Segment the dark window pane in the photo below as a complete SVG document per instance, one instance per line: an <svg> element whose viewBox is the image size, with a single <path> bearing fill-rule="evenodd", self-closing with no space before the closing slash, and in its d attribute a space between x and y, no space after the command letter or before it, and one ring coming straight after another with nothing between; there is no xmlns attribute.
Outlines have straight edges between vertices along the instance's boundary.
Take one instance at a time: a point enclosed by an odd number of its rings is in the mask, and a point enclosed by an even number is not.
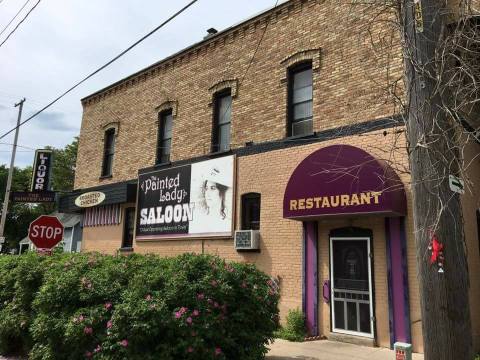
<svg viewBox="0 0 480 360"><path fill-rule="evenodd" d="M312 86L307 86L309 87L298 88L300 89L295 89L293 93L293 103L297 103L312 100Z"/></svg>
<svg viewBox="0 0 480 360"><path fill-rule="evenodd" d="M311 120L313 116L313 76L311 64L309 65L303 65L299 68L290 70L289 93L289 118L288 135L296 136L309 134L313 132L313 122L293 127L294 122L306 120Z"/></svg>
<svg viewBox="0 0 480 360"><path fill-rule="evenodd" d="M294 105L293 117L292 122L299 120L312 117L312 101L302 103Z"/></svg>
<svg viewBox="0 0 480 360"><path fill-rule="evenodd" d="M102 176L107 176L112 174L113 159L115 148L115 129L111 129L106 131L105 135L104 154L102 170Z"/></svg>
<svg viewBox="0 0 480 360"><path fill-rule="evenodd" d="M221 125L219 127L219 136L218 140L219 148L220 151L227 150L230 148L230 125L228 122L227 124Z"/></svg>
<svg viewBox="0 0 480 360"><path fill-rule="evenodd" d="M357 314L356 305L358 305L354 302L347 302L347 330L356 331L358 331L357 324Z"/></svg>
<svg viewBox="0 0 480 360"><path fill-rule="evenodd" d="M244 194L242 198L242 229L247 230L259 230L260 226L260 209L261 199L260 194L252 193L248 194Z"/></svg>
<svg viewBox="0 0 480 360"><path fill-rule="evenodd" d="M230 123L231 119L231 97L229 94L228 96L224 96L220 98L219 99L218 120L218 124L221 124Z"/></svg>
<svg viewBox="0 0 480 360"><path fill-rule="evenodd" d="M159 132L157 152L157 163L165 163L170 161L171 142L172 136L173 123L173 119L172 110L160 113L159 128Z"/></svg>
<svg viewBox="0 0 480 360"><path fill-rule="evenodd" d="M312 85L312 69L311 67L304 70L295 73L294 76L294 89L296 89Z"/></svg>
<svg viewBox="0 0 480 360"><path fill-rule="evenodd" d="M344 305L344 301L335 301L334 304L335 324L334 328L341 329L345 329Z"/></svg>
<svg viewBox="0 0 480 360"><path fill-rule="evenodd" d="M333 241L334 275L334 287L338 289L343 289L367 291L369 290L368 274L368 260L367 241L350 241L347 240L343 241Z"/></svg>
<svg viewBox="0 0 480 360"><path fill-rule="evenodd" d="M231 113L232 101L231 96L229 92L224 92L226 93L217 94L215 100L215 104L214 123L212 137L212 151L226 151L230 149L230 131Z"/></svg>
<svg viewBox="0 0 480 360"><path fill-rule="evenodd" d="M370 311L370 307L369 304L365 304L361 303L363 304L359 304L360 308L360 331L366 333L371 333Z"/></svg>
<svg viewBox="0 0 480 360"><path fill-rule="evenodd" d="M128 208L125 210L125 214L124 233L122 247L124 248L128 248L133 246L134 227L135 225L135 208Z"/></svg>
<svg viewBox="0 0 480 360"><path fill-rule="evenodd" d="M172 136L172 128L173 124L172 118L172 114L169 114L164 117L163 122L164 129L163 136L164 140L166 138L171 138Z"/></svg>

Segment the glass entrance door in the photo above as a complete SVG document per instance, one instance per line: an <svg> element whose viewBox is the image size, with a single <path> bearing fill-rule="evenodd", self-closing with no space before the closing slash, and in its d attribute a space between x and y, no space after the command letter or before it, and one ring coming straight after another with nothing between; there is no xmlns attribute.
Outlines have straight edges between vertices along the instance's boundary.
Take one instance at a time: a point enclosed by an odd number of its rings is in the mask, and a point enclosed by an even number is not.
<svg viewBox="0 0 480 360"><path fill-rule="evenodd" d="M369 337L373 337L373 316L371 276L370 245L370 238L331 238L330 244L332 293L332 311L333 331L336 332Z"/></svg>

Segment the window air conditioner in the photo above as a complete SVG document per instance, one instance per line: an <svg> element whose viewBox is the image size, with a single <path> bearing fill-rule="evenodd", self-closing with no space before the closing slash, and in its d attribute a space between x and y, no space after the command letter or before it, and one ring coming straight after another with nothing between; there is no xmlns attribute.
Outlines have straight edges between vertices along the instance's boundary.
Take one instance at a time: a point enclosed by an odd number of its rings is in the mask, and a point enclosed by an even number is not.
<svg viewBox="0 0 480 360"><path fill-rule="evenodd" d="M236 230L234 239L235 243L235 250L259 250L259 242L260 234L258 230Z"/></svg>

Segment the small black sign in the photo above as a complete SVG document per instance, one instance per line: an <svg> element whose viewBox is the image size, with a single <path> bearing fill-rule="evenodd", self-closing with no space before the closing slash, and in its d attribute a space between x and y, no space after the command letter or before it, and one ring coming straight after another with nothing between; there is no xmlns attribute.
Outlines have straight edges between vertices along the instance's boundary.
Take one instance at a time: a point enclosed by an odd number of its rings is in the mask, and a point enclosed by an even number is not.
<svg viewBox="0 0 480 360"><path fill-rule="evenodd" d="M51 191L46 191L40 192L10 192L10 198L12 202L35 203L44 203L55 202L55 192Z"/></svg>
<svg viewBox="0 0 480 360"><path fill-rule="evenodd" d="M52 165L52 150L45 149L41 150L36 150L34 163L33 168L33 173L31 189L32 192L42 192L50 190L50 184Z"/></svg>

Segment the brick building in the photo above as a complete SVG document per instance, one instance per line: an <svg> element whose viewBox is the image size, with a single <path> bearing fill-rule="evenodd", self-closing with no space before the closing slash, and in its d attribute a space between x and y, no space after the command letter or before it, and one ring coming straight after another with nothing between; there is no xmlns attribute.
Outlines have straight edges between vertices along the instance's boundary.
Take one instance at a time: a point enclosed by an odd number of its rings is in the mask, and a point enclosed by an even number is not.
<svg viewBox="0 0 480 360"><path fill-rule="evenodd" d="M82 99L83 114L74 191L61 199L60 211L84 212L82 251L154 253L170 256L186 252L217 254L229 260L251 262L280 281L282 318L290 309L303 308L311 335L324 335L340 340L389 347L396 341L412 342L414 351L422 352L422 333L405 134L397 113L395 98L384 86L393 78L402 79L403 69L400 43L394 34L391 46L375 53L389 30L384 23L372 24L361 8L333 1L291 0L219 33L212 32L200 42ZM479 185L476 193L463 195L471 283L471 306L475 346L480 351L480 308L472 306L480 294L478 277L480 266L478 231ZM259 234L259 250L243 251L234 249L234 231L251 229ZM479 159L470 168L470 179L480 179ZM465 156L474 157L480 147L473 143ZM371 37L364 35L367 26Z"/></svg>

